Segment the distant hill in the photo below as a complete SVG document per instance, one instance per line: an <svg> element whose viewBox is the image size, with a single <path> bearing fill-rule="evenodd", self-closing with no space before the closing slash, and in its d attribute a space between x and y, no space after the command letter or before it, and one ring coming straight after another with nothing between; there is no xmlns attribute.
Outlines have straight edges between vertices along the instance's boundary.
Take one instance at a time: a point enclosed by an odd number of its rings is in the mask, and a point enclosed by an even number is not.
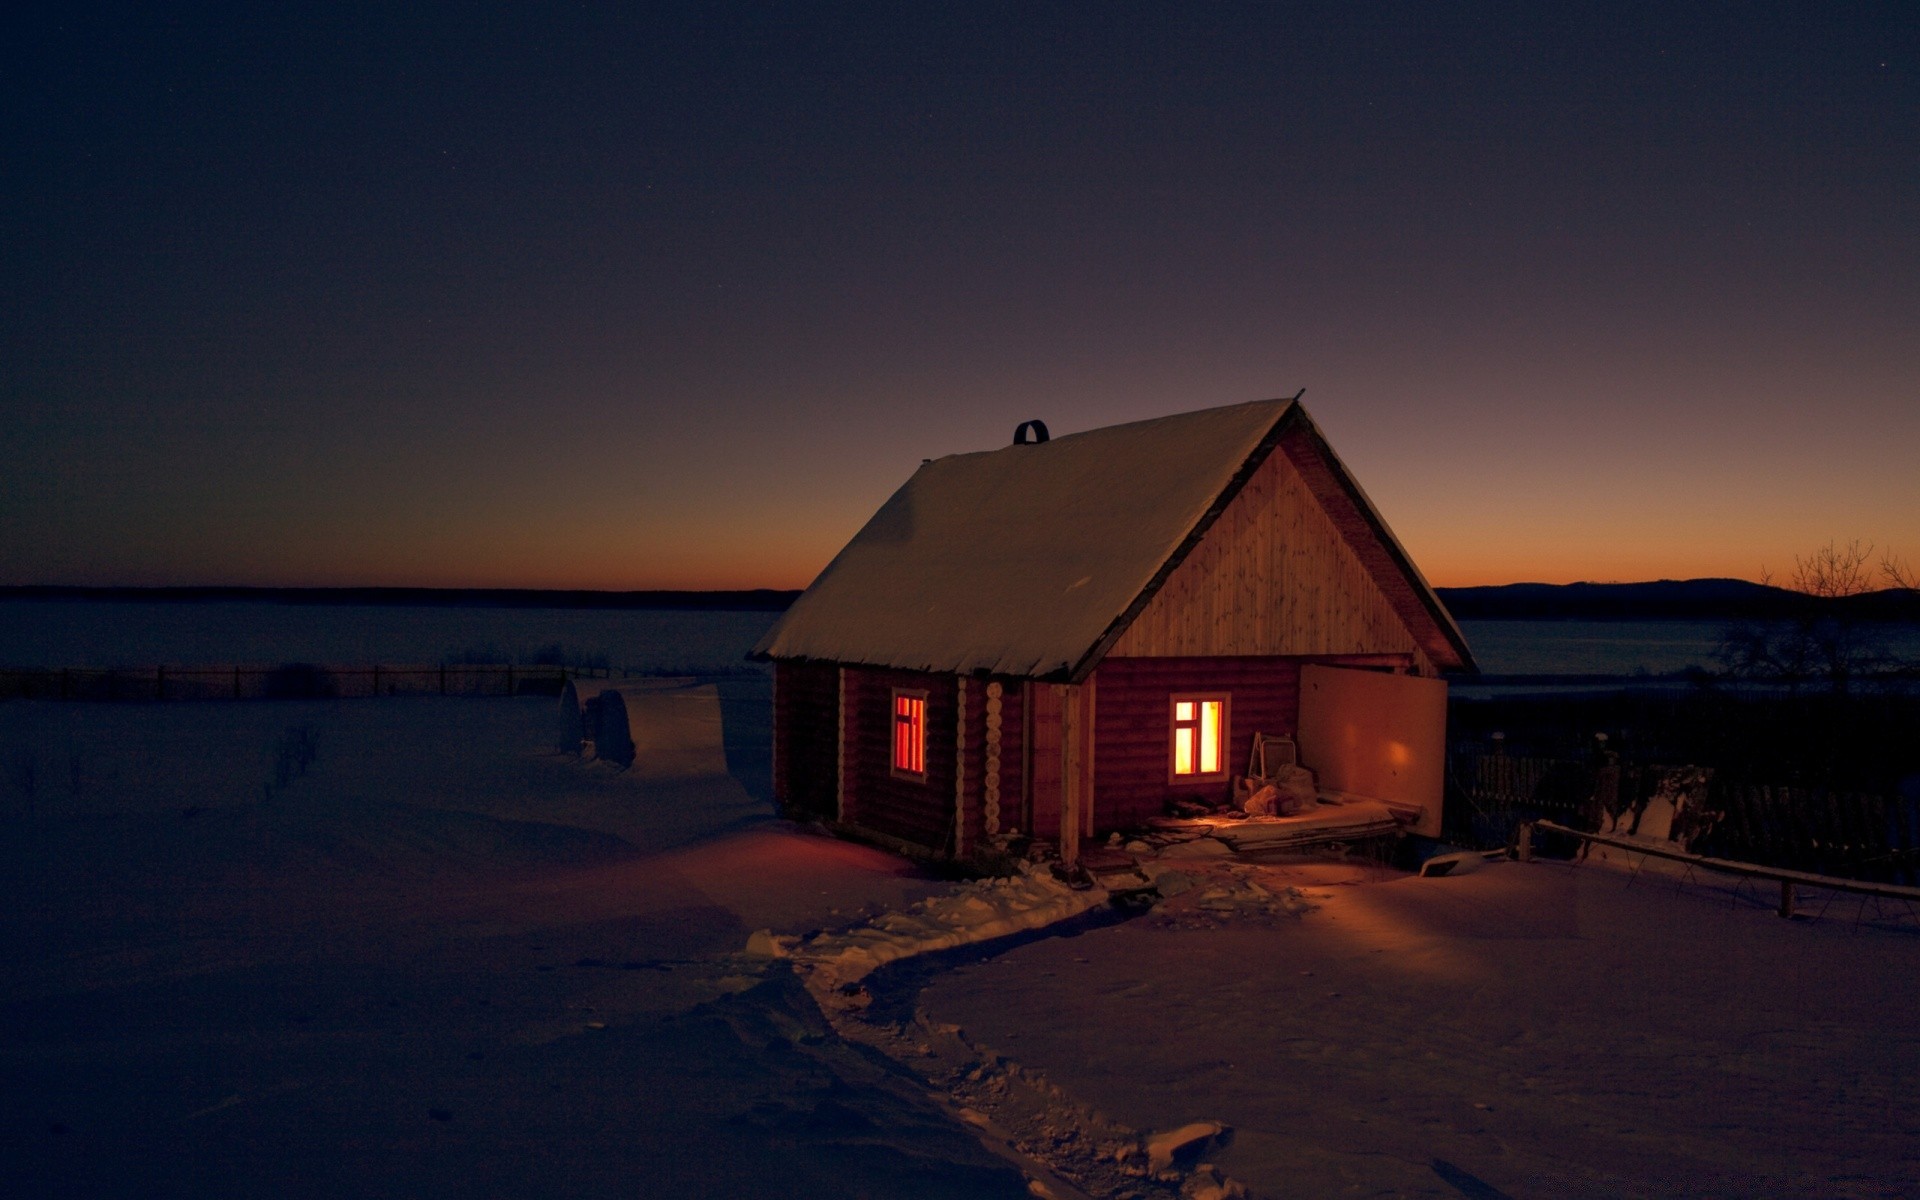
<svg viewBox="0 0 1920 1200"><path fill-rule="evenodd" d="M1805 611L1808 597L1787 589L1742 580L1716 578L1625 583L1577 583L1562 585L1527 583L1480 587L1435 589L1456 619L1541 619L1564 618L1609 619L1759 619L1788 617ZM1865 620L1920 620L1920 596L1897 588L1829 602L1835 609Z"/></svg>
<svg viewBox="0 0 1920 1200"><path fill-rule="evenodd" d="M519 589L457 589L390 587L287 588L208 586L168 587L34 586L0 586L0 599L76 600L191 603L236 602L299 605L354 605L598 609L672 609L718 611L783 611L800 595L799 590L759 589L727 591L622 591ZM1699 619L1782 618L1804 611L1806 597L1786 589L1735 579L1697 579L1630 583L1516 584L1435 590L1457 619ZM1893 588L1834 602L1860 619L1920 622L1920 596Z"/></svg>
<svg viewBox="0 0 1920 1200"><path fill-rule="evenodd" d="M681 609L727 611L783 611L800 593L796 590L756 589L732 591L615 591L523 589L454 589L399 587L290 588L205 586L173 587L110 587L0 586L0 599L35 599L194 603L243 602L301 605L355 605L604 609Z"/></svg>

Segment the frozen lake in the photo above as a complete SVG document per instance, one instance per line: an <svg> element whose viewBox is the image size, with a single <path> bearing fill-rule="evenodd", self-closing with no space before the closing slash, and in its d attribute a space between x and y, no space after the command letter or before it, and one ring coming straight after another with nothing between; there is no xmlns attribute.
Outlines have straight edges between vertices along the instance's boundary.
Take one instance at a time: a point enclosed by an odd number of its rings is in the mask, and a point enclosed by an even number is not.
<svg viewBox="0 0 1920 1200"><path fill-rule="evenodd" d="M409 663L565 663L657 673L713 675L755 670L744 655L779 615L764 611L734 611L280 604L260 602L151 602L147 601L0 600L0 666L114 668L303 662L342 664Z"/></svg>
<svg viewBox="0 0 1920 1200"><path fill-rule="evenodd" d="M1486 620L1458 622L1484 674L1599 674L1610 675L1665 674L1713 666L1713 651L1725 629L1725 622L1686 620L1606 621L1581 620Z"/></svg>
<svg viewBox="0 0 1920 1200"><path fill-rule="evenodd" d="M116 668L303 662L346 664L405 663L564 663L659 673L710 675L756 671L744 655L778 616L777 612L652 609L592 609L280 604L257 602L151 602L0 599L0 667ZM1460 622L1483 672L1492 675L1662 675L1714 666L1713 651L1726 623L1700 620L1485 620ZM1895 649L1920 658L1920 628L1894 630Z"/></svg>

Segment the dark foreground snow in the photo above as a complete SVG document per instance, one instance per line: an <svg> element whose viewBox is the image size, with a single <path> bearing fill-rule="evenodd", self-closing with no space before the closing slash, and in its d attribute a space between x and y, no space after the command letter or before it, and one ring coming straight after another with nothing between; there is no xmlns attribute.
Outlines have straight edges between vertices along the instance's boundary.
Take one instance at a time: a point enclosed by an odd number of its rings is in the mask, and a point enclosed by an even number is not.
<svg viewBox="0 0 1920 1200"><path fill-rule="evenodd" d="M897 858L776 822L766 801L765 696L729 701L716 777L648 778L546 752L551 701L402 699L321 703L0 706L0 1196L1021 1196L1028 1184L982 1133L1097 1195L1163 1197L1228 1177L1273 1196L1920 1196L1920 1024L1913 1019L1920 932L1854 922L1844 899L1817 921L1780 922L1768 896L1737 896L1593 865L1506 864L1436 880L1347 865L1167 860L1178 895L1145 916L888 965L870 976L873 1004L824 1014L789 965L819 974L804 947L862 949L824 962L879 965L900 936L947 945L946 918L968 904L1013 927L1012 885L970 890L928 879ZM1152 1180L1143 1133L1223 1123L1174 1182ZM798 958L740 953L759 930Z"/></svg>
<svg viewBox="0 0 1920 1200"><path fill-rule="evenodd" d="M1748 1196L1906 1197L1920 1194L1920 1021L1915 1020L1920 931L1853 924L1855 909L1843 896L1818 921L1780 921L1771 896L1704 888L1605 867L1534 862L1433 880L1329 863L1262 870L1268 890L1296 889L1314 909L1277 918L1209 903L1198 887L1145 918L1065 940L1040 941L934 978L920 998L925 1020L961 1026L970 1038L1040 1072L1078 1100L1136 1128L1168 1128L1202 1116L1232 1125L1236 1136L1214 1161L1263 1196Z"/></svg>
<svg viewBox="0 0 1920 1200"><path fill-rule="evenodd" d="M0 1192L12 1196L1023 1196L1025 1181L888 1060L836 1038L785 966L744 963L735 956L754 928L800 933L872 908L902 906L941 888L891 856L791 830L731 778L644 782L540 752L551 701L393 700L306 705L0 706L0 760L19 766L38 753L30 814L23 775L8 778L0 865ZM306 773L269 788L287 727L307 728L318 751ZM746 777L755 770L750 744L728 748Z"/></svg>

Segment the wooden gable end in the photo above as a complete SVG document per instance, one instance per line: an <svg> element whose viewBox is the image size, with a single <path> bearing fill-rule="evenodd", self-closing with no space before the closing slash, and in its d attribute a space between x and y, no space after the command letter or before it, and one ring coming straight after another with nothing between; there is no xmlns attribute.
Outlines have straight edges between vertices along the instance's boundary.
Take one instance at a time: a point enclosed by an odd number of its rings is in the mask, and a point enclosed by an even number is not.
<svg viewBox="0 0 1920 1200"><path fill-rule="evenodd" d="M1434 674L1434 665L1376 578L1285 451L1270 453L1107 653L1119 656L1405 655L1421 674Z"/></svg>

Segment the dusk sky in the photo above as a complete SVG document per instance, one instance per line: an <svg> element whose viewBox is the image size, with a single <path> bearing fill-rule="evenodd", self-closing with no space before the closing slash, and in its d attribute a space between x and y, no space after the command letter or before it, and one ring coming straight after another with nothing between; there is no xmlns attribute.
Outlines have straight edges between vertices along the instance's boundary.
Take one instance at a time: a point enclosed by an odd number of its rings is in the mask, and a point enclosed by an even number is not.
<svg viewBox="0 0 1920 1200"><path fill-rule="evenodd" d="M1912 4L732 5L293 5L48 5L10 22L0 57L0 430L0 583L631 587L801 587L925 457L999 446L1032 416L1061 432L1297 392L1434 584L1758 575L1837 537L1920 559L1920 14Z"/></svg>

